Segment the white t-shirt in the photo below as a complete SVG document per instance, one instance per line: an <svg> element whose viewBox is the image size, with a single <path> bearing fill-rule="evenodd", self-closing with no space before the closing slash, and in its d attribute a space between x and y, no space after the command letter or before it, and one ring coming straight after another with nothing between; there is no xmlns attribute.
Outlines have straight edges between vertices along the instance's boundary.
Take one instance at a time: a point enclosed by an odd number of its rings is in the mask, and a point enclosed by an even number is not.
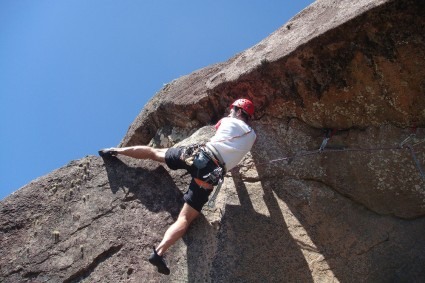
<svg viewBox="0 0 425 283"><path fill-rule="evenodd" d="M243 121L239 119L230 117L225 117L218 122L216 126L217 131L216 133L207 144L213 146L219 153L225 163L226 169L230 170L236 166L251 149L255 141L256 137L254 130Z"/></svg>

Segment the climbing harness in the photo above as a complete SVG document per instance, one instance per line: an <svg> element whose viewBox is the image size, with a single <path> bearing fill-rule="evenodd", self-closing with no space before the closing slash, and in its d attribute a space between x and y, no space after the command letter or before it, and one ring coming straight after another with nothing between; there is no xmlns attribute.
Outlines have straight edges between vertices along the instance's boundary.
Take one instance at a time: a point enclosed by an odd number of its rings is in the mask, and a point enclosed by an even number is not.
<svg viewBox="0 0 425 283"><path fill-rule="evenodd" d="M184 148L184 151L182 152L181 159L184 160L187 165L192 166L192 165L199 169L203 169L211 159L217 167L211 172L206 175L202 176L202 179L198 178L194 178L195 183L199 186L205 189L209 190L213 189L214 185L212 184L218 184L213 195L210 199L208 203L209 207L213 208L215 204L215 200L222 185L225 173L225 165L221 158L218 154L213 152L216 151L205 145L199 144L194 144Z"/></svg>
<svg viewBox="0 0 425 283"><path fill-rule="evenodd" d="M215 201L218 194L224 181L225 170L226 171L224 162L223 162L221 157L218 152L214 153L215 149L206 145L203 148L203 149L206 155L210 157L217 166L213 171L203 177L203 178L208 180L212 183L217 183L217 185L213 194L209 200L207 205L211 208L215 208Z"/></svg>
<svg viewBox="0 0 425 283"><path fill-rule="evenodd" d="M192 166L194 163L196 158L200 152L200 145L196 144L195 144L188 146L184 147L184 149L180 157L181 160L185 161L186 164L190 166Z"/></svg>

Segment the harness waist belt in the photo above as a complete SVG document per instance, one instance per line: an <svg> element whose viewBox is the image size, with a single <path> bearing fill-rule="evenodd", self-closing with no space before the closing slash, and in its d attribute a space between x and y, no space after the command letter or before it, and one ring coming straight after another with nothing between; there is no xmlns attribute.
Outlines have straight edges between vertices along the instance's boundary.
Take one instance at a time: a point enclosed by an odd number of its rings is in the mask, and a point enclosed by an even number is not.
<svg viewBox="0 0 425 283"><path fill-rule="evenodd" d="M214 148L214 146L207 144L206 144L204 148L212 155L212 157L216 159L221 167L222 167L225 172L227 172L226 168L225 163L219 152Z"/></svg>
<svg viewBox="0 0 425 283"><path fill-rule="evenodd" d="M206 182L198 178L194 178L194 180L198 186L202 187L206 189L211 190L213 189L213 185Z"/></svg>

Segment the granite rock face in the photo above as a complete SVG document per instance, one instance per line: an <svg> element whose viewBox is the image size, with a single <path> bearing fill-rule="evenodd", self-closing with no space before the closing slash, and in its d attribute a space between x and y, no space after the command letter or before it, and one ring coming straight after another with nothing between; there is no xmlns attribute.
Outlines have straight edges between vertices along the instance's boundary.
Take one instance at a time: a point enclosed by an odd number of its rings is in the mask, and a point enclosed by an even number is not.
<svg viewBox="0 0 425 283"><path fill-rule="evenodd" d="M144 256L161 237L167 225L171 224L178 213L181 193L163 167L147 162L123 161L116 159L104 161L98 157L90 156L74 162L31 183L3 201L1 207L1 259L2 282L120 282L135 275L142 276L137 270L142 267L144 276L155 276L156 272L148 267L148 263Z"/></svg>
<svg viewBox="0 0 425 283"><path fill-rule="evenodd" d="M238 167L228 172L214 208L206 207L182 240L172 247L166 257L171 269L170 277L159 274L147 261L149 254L178 214L189 179L185 172L173 171L158 163L121 157L105 159L93 156L85 157L32 182L0 203L0 280L6 282L403 282L420 282L425 280L425 174L425 45L425 4L418 0L340 1L318 0L264 40L226 62L207 67L169 83L153 97L135 120L120 145L150 144L159 148L205 141L214 133L213 124L223 116L234 99L246 96L254 101L258 112L252 124L258 137L252 150Z"/></svg>

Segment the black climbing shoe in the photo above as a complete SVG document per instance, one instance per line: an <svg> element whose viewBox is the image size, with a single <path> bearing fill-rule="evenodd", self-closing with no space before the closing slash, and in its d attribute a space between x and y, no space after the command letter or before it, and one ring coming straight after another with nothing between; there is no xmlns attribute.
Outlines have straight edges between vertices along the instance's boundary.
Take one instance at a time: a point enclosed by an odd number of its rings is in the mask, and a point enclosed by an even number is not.
<svg viewBox="0 0 425 283"><path fill-rule="evenodd" d="M149 258L149 262L153 265L157 267L159 273L166 274L164 275L169 275L170 273L170 271L165 261L162 256L159 256L156 251L154 247L153 250L153 252Z"/></svg>
<svg viewBox="0 0 425 283"><path fill-rule="evenodd" d="M101 156L102 158L106 158L115 157L117 155L117 151L110 149L103 149L98 151L100 157Z"/></svg>

